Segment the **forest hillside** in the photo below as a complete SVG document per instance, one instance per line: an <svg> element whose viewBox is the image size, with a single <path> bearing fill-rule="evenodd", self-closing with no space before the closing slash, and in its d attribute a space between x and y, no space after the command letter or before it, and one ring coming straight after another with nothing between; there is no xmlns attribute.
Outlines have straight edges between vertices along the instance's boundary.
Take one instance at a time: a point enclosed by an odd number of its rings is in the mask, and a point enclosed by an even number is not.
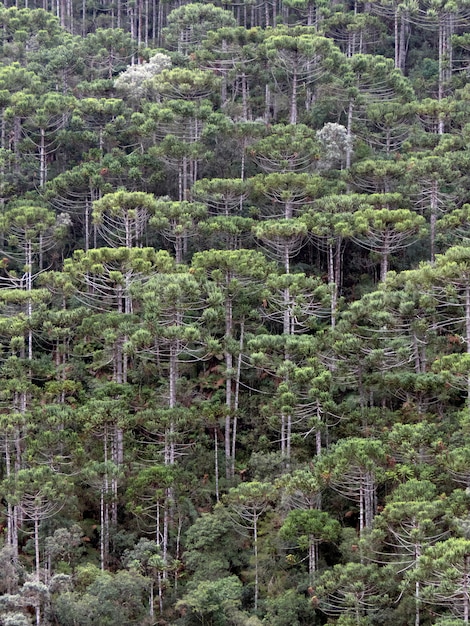
<svg viewBox="0 0 470 626"><path fill-rule="evenodd" d="M0 626L322 626L456 626L470 622L470 87L470 5L468 0L249 0L219 4L147 0L27 0L0 8Z"/></svg>

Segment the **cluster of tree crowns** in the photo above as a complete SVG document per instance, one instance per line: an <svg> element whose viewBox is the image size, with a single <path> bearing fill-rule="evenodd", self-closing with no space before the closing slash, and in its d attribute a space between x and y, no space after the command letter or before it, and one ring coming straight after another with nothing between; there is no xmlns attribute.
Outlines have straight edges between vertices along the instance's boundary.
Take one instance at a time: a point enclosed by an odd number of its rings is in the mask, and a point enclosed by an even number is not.
<svg viewBox="0 0 470 626"><path fill-rule="evenodd" d="M467 86L470 6L465 2L379 2L348 4L293 0L228 5L147 2L102 4L45 3L39 8L0 7L0 241L0 451L0 622L5 625L192 624L239 626L311 624L449 626L469 623L470 520L468 515L470 479L470 317L469 90Z"/></svg>

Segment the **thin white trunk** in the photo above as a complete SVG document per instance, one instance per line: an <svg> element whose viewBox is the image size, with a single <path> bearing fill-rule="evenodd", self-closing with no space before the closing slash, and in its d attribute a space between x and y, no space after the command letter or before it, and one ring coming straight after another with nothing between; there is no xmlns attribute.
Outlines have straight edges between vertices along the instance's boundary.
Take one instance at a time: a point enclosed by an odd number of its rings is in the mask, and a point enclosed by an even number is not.
<svg viewBox="0 0 470 626"><path fill-rule="evenodd" d="M258 546L257 542L258 538L257 527L257 518L255 513L254 520L253 528L254 544L255 570L255 588L254 603L254 607L255 613L258 609L259 587L259 575L258 552Z"/></svg>
<svg viewBox="0 0 470 626"><path fill-rule="evenodd" d="M466 339L466 348L467 354L470 354L470 285L467 285L465 291L465 317ZM470 373L467 377L467 403L470 408Z"/></svg>
<svg viewBox="0 0 470 626"><path fill-rule="evenodd" d="M39 536L39 522L37 516L34 519L34 534L35 556L36 575L36 579L39 583L40 579L40 559Z"/></svg>
<svg viewBox="0 0 470 626"><path fill-rule="evenodd" d="M218 437L217 428L214 428L214 460L215 482L215 489L216 501L219 502L219 474L218 451Z"/></svg>
<svg viewBox="0 0 470 626"><path fill-rule="evenodd" d="M234 398L234 412L232 432L232 442L231 465L231 475L233 478L235 471L236 446L237 426L237 415L239 404L240 378L241 378L242 353L244 341L244 320L240 324L240 329L239 352L237 363L236 380Z"/></svg>
<svg viewBox="0 0 470 626"><path fill-rule="evenodd" d="M226 301L225 312L225 340L226 344L225 355L226 377L226 394L225 408L226 412L225 425L225 448L226 470L226 478L230 478L231 472L231 428L232 406L232 379L233 357L231 350L230 343L232 338L233 324L232 300L229 296ZM226 276L226 288L228 289L230 280L230 276Z"/></svg>
<svg viewBox="0 0 470 626"><path fill-rule="evenodd" d="M438 201L438 180L433 180L431 184L431 188L430 209L431 212L430 217L430 246L431 248L430 253L431 259L431 263L434 263L435 259L435 249L436 227L437 223Z"/></svg>
<svg viewBox="0 0 470 626"><path fill-rule="evenodd" d="M40 153L40 177L39 183L41 188L44 188L47 178L47 163L46 159L45 136L45 131L42 127L40 130L40 145L39 149Z"/></svg>
<svg viewBox="0 0 470 626"><path fill-rule="evenodd" d="M154 582L152 579L150 584L149 603L149 614L152 622L153 624L154 618Z"/></svg>
<svg viewBox="0 0 470 626"><path fill-rule="evenodd" d="M470 556L466 555L464 558L463 586L463 620L464 624L468 624L470 615L470 593L469 589L470 585Z"/></svg>
<svg viewBox="0 0 470 626"><path fill-rule="evenodd" d="M290 111L290 124L297 124L297 96L298 82L297 71L295 67L292 78L291 110Z"/></svg>
<svg viewBox="0 0 470 626"><path fill-rule="evenodd" d="M352 100L350 100L348 108L347 121L347 139L346 162L346 169L349 169L351 167L352 153L352 128L353 110L354 106Z"/></svg>

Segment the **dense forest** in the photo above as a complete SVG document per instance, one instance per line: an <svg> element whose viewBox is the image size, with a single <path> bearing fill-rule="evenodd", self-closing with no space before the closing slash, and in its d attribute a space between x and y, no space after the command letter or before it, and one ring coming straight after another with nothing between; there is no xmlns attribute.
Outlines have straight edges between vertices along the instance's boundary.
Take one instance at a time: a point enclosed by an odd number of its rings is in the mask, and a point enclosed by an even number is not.
<svg viewBox="0 0 470 626"><path fill-rule="evenodd" d="M120 625L231 626L453 626L470 623L470 87L470 2L466 0L248 0L218 4L146 0L18 1L16 6L0 5L0 625L5 626L116 626Z"/></svg>

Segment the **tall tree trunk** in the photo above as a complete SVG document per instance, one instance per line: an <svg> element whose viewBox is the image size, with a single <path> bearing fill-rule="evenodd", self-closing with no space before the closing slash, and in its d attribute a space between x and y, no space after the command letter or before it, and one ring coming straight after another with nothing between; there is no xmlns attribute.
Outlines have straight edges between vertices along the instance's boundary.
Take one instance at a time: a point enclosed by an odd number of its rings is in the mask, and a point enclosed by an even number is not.
<svg viewBox="0 0 470 626"><path fill-rule="evenodd" d="M470 285L466 285L465 292L465 321L466 339L466 351L470 356ZM470 374L467 374L467 404L470 409Z"/></svg>
<svg viewBox="0 0 470 626"><path fill-rule="evenodd" d="M292 91L291 96L290 119L290 123L294 125L297 123L297 102L298 80L297 70L298 69L294 68L292 78Z"/></svg>
<svg viewBox="0 0 470 626"><path fill-rule="evenodd" d="M237 361L236 381L235 385L234 410L232 436L231 468L231 477L233 477L235 473L236 444L237 430L237 417L239 405L239 397L241 373L242 355L244 340L244 321L242 321L240 325L239 353Z"/></svg>
<svg viewBox="0 0 470 626"><path fill-rule="evenodd" d="M232 388L233 378L232 374L233 364L233 356L231 350L231 344L233 329L233 320L232 301L229 296L226 301L225 314L225 364L226 368L225 401L226 406L225 429L225 445L226 477L227 479L231 477L231 433L232 403ZM227 288L230 281L230 277L226 276L226 284Z"/></svg>
<svg viewBox="0 0 470 626"><path fill-rule="evenodd" d="M254 603L254 607L255 613L258 609L259 587L259 579L258 546L258 539L257 518L255 513L253 527L254 548L255 566L255 586Z"/></svg>
<svg viewBox="0 0 470 626"><path fill-rule="evenodd" d="M352 129L353 113L354 105L352 100L349 101L347 116L347 139L346 160L345 164L347 170L351 167L352 153Z"/></svg>
<svg viewBox="0 0 470 626"><path fill-rule="evenodd" d="M435 250L436 228L437 221L438 203L438 181L434 179L431 183L430 214L430 251L431 263L434 263L435 259Z"/></svg>

